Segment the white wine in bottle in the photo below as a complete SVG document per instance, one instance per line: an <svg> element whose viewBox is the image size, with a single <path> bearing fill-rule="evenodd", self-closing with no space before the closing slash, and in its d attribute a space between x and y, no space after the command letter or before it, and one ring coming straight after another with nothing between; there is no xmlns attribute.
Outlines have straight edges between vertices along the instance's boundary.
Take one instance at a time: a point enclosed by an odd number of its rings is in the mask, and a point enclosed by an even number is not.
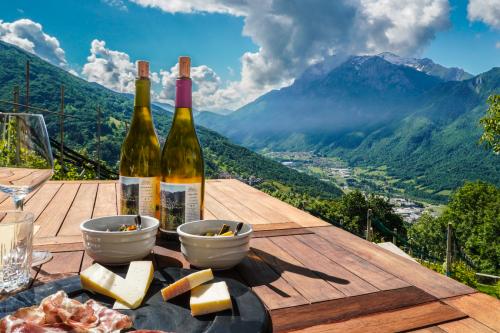
<svg viewBox="0 0 500 333"><path fill-rule="evenodd" d="M137 61L138 76L136 80L136 90L134 104L134 110L130 127L121 149L120 166L120 214L138 214L158 217L159 207L160 151L160 147L153 122L150 104L150 94L149 63L145 61Z"/></svg>
<svg viewBox="0 0 500 333"><path fill-rule="evenodd" d="M204 162L201 147L195 129L192 112L192 82L190 78L190 57L179 57L179 76L176 82L175 112L172 125L163 149L161 159L160 206L160 230L167 233L175 233L177 226L183 223L203 219L205 178L204 173Z"/></svg>

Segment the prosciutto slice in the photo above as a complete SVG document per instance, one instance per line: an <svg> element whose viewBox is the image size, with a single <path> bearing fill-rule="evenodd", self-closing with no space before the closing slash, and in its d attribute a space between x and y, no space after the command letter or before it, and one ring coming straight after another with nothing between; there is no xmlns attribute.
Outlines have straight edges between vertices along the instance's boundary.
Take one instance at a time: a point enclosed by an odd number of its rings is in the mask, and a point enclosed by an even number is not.
<svg viewBox="0 0 500 333"><path fill-rule="evenodd" d="M26 308L21 308L14 313L3 318L0 322L0 333L48 333L71 332L81 333L85 332L94 333L105 333L118 332L123 329L129 328L133 325L130 317L111 309L105 307L93 300L89 300L83 304L68 297L65 292L60 291L43 299L40 306L34 306Z"/></svg>

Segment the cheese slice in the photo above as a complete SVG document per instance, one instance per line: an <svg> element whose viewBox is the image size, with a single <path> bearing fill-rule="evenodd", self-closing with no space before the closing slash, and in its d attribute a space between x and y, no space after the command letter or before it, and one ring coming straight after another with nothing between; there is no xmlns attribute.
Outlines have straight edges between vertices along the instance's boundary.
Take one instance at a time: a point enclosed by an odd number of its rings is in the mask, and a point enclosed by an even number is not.
<svg viewBox="0 0 500 333"><path fill-rule="evenodd" d="M83 288L111 297L133 309L137 308L141 303L144 296L144 291L137 287L135 283L129 282L102 266L96 263L91 266L82 272L80 274L81 283Z"/></svg>
<svg viewBox="0 0 500 333"><path fill-rule="evenodd" d="M207 269L200 271L196 272L184 277L161 290L162 297L166 301L190 290L204 283L213 279L213 274L211 269Z"/></svg>
<svg viewBox="0 0 500 333"><path fill-rule="evenodd" d="M190 300L191 314L194 316L202 315L225 310L232 309L232 303L226 282L218 282L199 286L191 290L191 296Z"/></svg>
<svg viewBox="0 0 500 333"><path fill-rule="evenodd" d="M140 302L141 303L145 296L153 279L154 273L154 269L152 261L132 261L129 266L129 268L125 279L127 283L133 284L139 289L143 292L143 296ZM113 306L113 309L130 309L128 306L118 301L116 301Z"/></svg>

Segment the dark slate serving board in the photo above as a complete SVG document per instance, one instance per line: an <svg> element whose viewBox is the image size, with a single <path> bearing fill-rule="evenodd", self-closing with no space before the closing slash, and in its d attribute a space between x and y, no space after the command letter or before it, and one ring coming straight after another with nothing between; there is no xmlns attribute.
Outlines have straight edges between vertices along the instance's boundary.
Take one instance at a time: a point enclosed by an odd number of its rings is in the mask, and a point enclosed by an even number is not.
<svg viewBox="0 0 500 333"><path fill-rule="evenodd" d="M191 333L202 332L206 333L213 332L222 333L229 332L246 333L271 332L271 326L269 316L264 306L257 296L246 286L235 280L226 278L215 278L213 282L223 281L227 283L233 303L233 309L204 316L192 317L190 313L189 300L189 293L176 297L168 302L164 302L160 293L161 288L193 272L193 270L174 268L167 268L155 272L155 277L141 307L134 310L120 310L124 313L132 317L134 324L134 329L143 329L162 330L168 332ZM24 291L0 302L0 316L2 317L20 308L38 304L43 298L63 289L69 296L83 302L92 298L111 308L115 300L105 296L94 294L82 289L79 276L73 277L56 281ZM113 268L112 270L121 275L125 275L123 268Z"/></svg>

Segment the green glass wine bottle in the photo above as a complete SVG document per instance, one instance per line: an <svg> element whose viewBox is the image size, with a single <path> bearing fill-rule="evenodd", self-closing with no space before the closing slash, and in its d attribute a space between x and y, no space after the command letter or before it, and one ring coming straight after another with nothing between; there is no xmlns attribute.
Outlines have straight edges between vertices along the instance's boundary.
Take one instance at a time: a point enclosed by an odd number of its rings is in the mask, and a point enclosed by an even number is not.
<svg viewBox="0 0 500 333"><path fill-rule="evenodd" d="M150 104L150 94L149 63L145 61L137 61L138 76L135 82L136 86L136 91L134 103L134 110L130 127L121 149L120 166L120 214L138 214L159 217L159 191L160 169L160 145L154 127Z"/></svg>
<svg viewBox="0 0 500 333"><path fill-rule="evenodd" d="M190 78L190 57L179 57L179 76L176 83L175 111L171 128L162 151L161 164L160 203L160 230L167 233L175 233L177 226L183 223L203 219L205 178L204 173L204 163L202 151L195 129L192 112L192 82Z"/></svg>

